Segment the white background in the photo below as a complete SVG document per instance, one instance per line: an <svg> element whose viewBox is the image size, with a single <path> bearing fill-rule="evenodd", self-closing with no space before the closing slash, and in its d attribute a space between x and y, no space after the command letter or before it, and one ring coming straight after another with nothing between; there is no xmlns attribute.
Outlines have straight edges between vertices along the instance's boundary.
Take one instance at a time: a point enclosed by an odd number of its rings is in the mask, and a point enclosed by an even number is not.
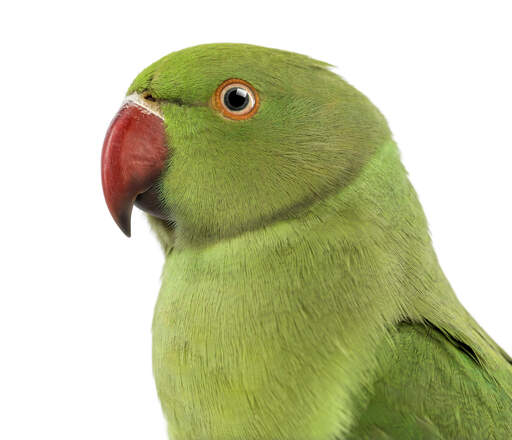
<svg viewBox="0 0 512 440"><path fill-rule="evenodd" d="M366 94L387 117L426 212L441 264L464 305L506 350L512 354L511 204L512 124L511 14L505 2L421 2L343 2L261 2L140 1L136 2L6 2L1 8L1 107L0 181L2 192L0 239L1 264L0 289L0 439L165 439L165 426L152 379L150 327L163 256L140 211L134 212L131 240L124 237L111 219L104 202L100 182L100 152L105 131L131 81L141 69L167 53L195 44L211 42L244 42L296 51L335 64L342 76Z"/></svg>

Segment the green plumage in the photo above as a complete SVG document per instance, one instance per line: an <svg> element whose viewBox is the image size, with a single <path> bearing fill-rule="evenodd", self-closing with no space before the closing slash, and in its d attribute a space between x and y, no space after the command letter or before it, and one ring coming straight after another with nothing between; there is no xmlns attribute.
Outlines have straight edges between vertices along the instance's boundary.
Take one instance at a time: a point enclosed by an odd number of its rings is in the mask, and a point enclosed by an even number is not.
<svg viewBox="0 0 512 440"><path fill-rule="evenodd" d="M328 65L297 54L246 45L219 44L199 46L168 55L141 73L128 92L150 92L164 114L170 154L169 165L157 185L169 222L149 217L167 255L153 325L153 361L157 389L173 440L503 439L512 438L512 361L476 323L457 300L438 263L431 244L425 216L402 165L386 121L368 99L328 69ZM219 83L235 77L252 83L262 102L256 116L244 121L226 120L209 103Z"/></svg>

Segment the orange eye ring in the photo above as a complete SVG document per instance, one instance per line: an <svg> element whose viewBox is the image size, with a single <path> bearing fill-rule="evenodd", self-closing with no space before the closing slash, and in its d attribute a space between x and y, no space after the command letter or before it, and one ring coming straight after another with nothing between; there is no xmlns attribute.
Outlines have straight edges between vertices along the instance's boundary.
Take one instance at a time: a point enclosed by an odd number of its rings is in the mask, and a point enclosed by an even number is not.
<svg viewBox="0 0 512 440"><path fill-rule="evenodd" d="M230 119L237 120L245 120L251 118L257 111L259 107L259 96L253 86L246 81L241 79L233 78L225 81L217 88L212 98L214 108L220 112L224 116ZM231 105L230 99L236 101L237 106Z"/></svg>

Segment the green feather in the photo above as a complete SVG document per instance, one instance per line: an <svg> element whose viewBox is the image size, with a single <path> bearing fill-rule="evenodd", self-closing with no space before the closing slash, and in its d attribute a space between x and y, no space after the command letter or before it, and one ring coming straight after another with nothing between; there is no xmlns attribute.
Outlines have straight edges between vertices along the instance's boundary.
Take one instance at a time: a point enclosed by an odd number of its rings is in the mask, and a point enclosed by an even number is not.
<svg viewBox="0 0 512 440"><path fill-rule="evenodd" d="M475 357L472 349L444 335L442 331L430 325L413 325L409 323L399 326L393 334L394 343L393 350L378 353L384 360L379 379L372 385L372 390L348 439L374 439L376 430L392 439L508 439L512 433L511 419L512 403L510 392L510 372L505 376L486 371ZM508 393L503 385L502 381L508 384ZM503 366L504 373L508 367Z"/></svg>
<svg viewBox="0 0 512 440"><path fill-rule="evenodd" d="M153 324L153 361L157 389L173 440L229 440L440 439L512 439L512 367L508 358L458 302L438 263L421 206L402 165L386 121L368 99L333 72L328 65L297 54L247 45L220 44L198 46L168 55L141 73L127 92L149 92L157 100L164 115L171 160L157 187L169 220L150 219L167 256ZM239 77L255 86L262 104L253 118L243 121L225 119L210 104L211 97L223 80Z"/></svg>

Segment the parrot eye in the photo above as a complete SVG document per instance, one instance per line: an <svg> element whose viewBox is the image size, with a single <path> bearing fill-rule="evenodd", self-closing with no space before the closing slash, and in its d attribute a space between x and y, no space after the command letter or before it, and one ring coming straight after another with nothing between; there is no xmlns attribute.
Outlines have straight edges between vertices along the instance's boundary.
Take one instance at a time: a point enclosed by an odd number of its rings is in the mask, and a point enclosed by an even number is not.
<svg viewBox="0 0 512 440"><path fill-rule="evenodd" d="M235 112L245 109L250 102L250 97L249 93L246 89L239 87L230 87L224 94L224 103L227 108L232 111Z"/></svg>
<svg viewBox="0 0 512 440"><path fill-rule="evenodd" d="M213 97L213 103L215 108L228 118L238 120L247 119L253 116L257 111L259 104L259 98L253 87L245 81L240 79L230 79L223 82L217 89Z"/></svg>

